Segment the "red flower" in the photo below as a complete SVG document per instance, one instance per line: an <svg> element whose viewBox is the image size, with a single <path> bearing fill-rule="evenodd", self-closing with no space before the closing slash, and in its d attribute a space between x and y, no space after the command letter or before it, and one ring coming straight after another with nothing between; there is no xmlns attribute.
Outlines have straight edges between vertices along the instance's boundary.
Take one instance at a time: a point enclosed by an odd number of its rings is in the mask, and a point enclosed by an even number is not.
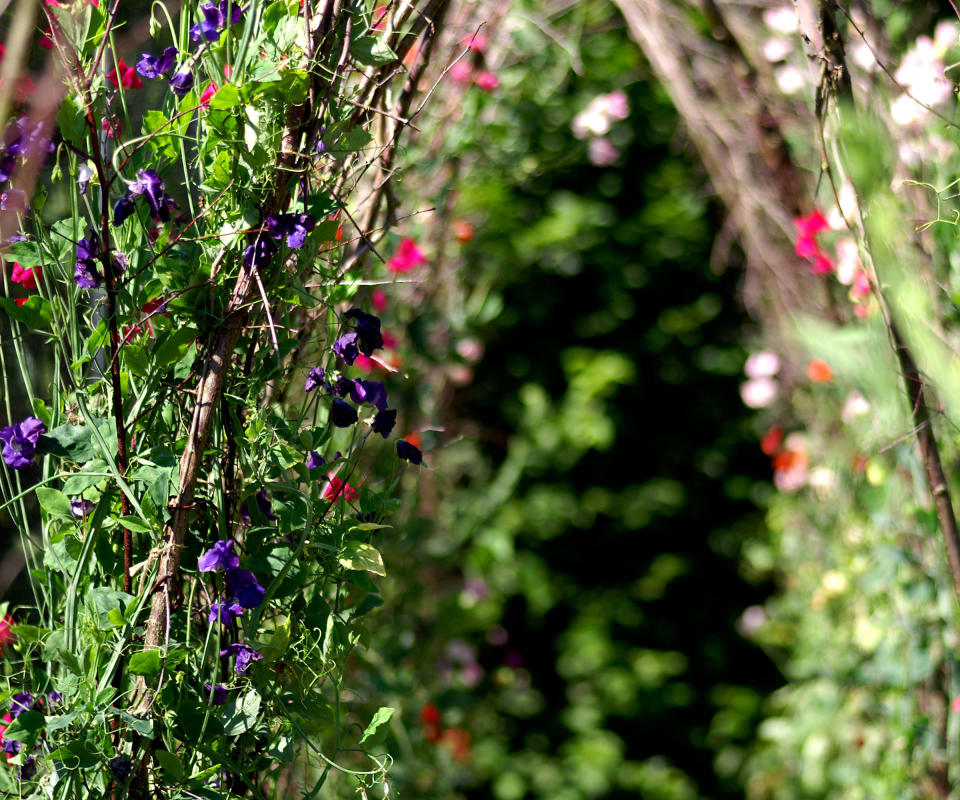
<svg viewBox="0 0 960 800"><path fill-rule="evenodd" d="M348 502L354 502L358 496L357 491L347 483L343 481L337 476L335 472L329 472L328 477L329 481L323 492L324 499L333 502L341 497Z"/></svg>
<svg viewBox="0 0 960 800"><path fill-rule="evenodd" d="M54 42L52 36L52 31L49 27L42 35L39 43L42 48L50 50L54 48Z"/></svg>
<svg viewBox="0 0 960 800"><path fill-rule="evenodd" d="M211 100L218 90L217 85L211 80L200 96L199 101L201 109L207 109Z"/></svg>
<svg viewBox="0 0 960 800"><path fill-rule="evenodd" d="M803 217L798 217L794 219L794 224L798 231L800 237L814 237L828 228L828 223L826 219L819 210L815 209L810 215Z"/></svg>
<svg viewBox="0 0 960 800"><path fill-rule="evenodd" d="M810 215L798 217L793 220L798 233L795 245L795 253L802 258L813 259L812 273L817 275L828 274L835 272L835 266L829 258L822 250L816 239L818 235L828 228L828 222L821 212L815 209Z"/></svg>
<svg viewBox="0 0 960 800"><path fill-rule="evenodd" d="M407 238L401 242L395 254L391 257L387 263L387 268L392 271L404 273L425 262L425 257L413 239Z"/></svg>
<svg viewBox="0 0 960 800"><path fill-rule="evenodd" d="M117 60L117 66L107 75L107 79L116 87L131 88L135 89L142 88L142 82L140 78L137 74L134 67L126 65L122 58Z"/></svg>
<svg viewBox="0 0 960 800"><path fill-rule="evenodd" d="M775 425L767 431L761 440L761 449L764 454L772 457L776 455L779 450L784 438L784 432L782 427Z"/></svg>
<svg viewBox="0 0 960 800"><path fill-rule="evenodd" d="M6 648L6 646L14 641L17 636L12 632L11 627L16 624L14 619L7 613L0 621L0 651ZM1 739L3 734L0 734Z"/></svg>

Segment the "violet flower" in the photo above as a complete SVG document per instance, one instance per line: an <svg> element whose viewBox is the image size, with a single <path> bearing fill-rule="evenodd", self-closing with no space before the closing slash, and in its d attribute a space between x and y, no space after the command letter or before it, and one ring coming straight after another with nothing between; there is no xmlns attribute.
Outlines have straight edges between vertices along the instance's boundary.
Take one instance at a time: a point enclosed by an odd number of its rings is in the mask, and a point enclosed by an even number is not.
<svg viewBox="0 0 960 800"><path fill-rule="evenodd" d="M357 343L358 337L358 333L347 333L337 339L332 348L335 354L348 366L353 364L359 354L359 349Z"/></svg>
<svg viewBox="0 0 960 800"><path fill-rule="evenodd" d="M266 219L266 227L269 234L276 240L286 236L286 244L292 249L298 249L303 247L307 234L315 228L316 218L309 214L271 214Z"/></svg>
<svg viewBox="0 0 960 800"><path fill-rule="evenodd" d="M87 237L80 239L77 243L75 271L74 276L77 286L82 289L88 289L97 288L100 284L100 277L95 268L95 262L99 254L100 248L99 241L91 227Z"/></svg>
<svg viewBox="0 0 960 800"><path fill-rule="evenodd" d="M228 689L221 685L212 686L208 683L204 683L204 688L208 696L212 694L211 704L215 706L221 706L225 704L228 696Z"/></svg>
<svg viewBox="0 0 960 800"><path fill-rule="evenodd" d="M324 465L325 459L316 451L310 451L305 462L307 469L311 470L316 469Z"/></svg>
<svg viewBox="0 0 960 800"><path fill-rule="evenodd" d="M234 569L239 567L239 557L234 551L234 540L220 540L209 550L202 554L198 560L198 571L205 572Z"/></svg>
<svg viewBox="0 0 960 800"><path fill-rule="evenodd" d="M220 651L221 658L236 656L235 668L237 675L245 675L251 663L262 660L263 655L245 643L232 643Z"/></svg>
<svg viewBox="0 0 960 800"><path fill-rule="evenodd" d="M94 170L85 162L79 166L76 183L77 183L80 195L85 195L90 181L94 174Z"/></svg>
<svg viewBox="0 0 960 800"><path fill-rule="evenodd" d="M267 497L265 489L261 489L255 496L255 499L258 510L270 521L275 521L279 518L273 513L271 502Z"/></svg>
<svg viewBox="0 0 960 800"><path fill-rule="evenodd" d="M159 57L148 53L143 53L140 60L136 65L136 71L143 77L151 79L165 78L173 68L175 64L178 51L175 46L168 46Z"/></svg>
<svg viewBox="0 0 960 800"><path fill-rule="evenodd" d="M138 196L143 195L147 200L153 217L165 222L170 219L170 209L177 207L176 202L165 192L165 184L156 171L150 169L138 170L138 179L129 188L129 196Z"/></svg>
<svg viewBox="0 0 960 800"><path fill-rule="evenodd" d="M374 406L380 411L384 411L387 406L387 394L383 383L378 381L355 379L351 388L350 395L352 400L357 404L367 403Z"/></svg>
<svg viewBox="0 0 960 800"><path fill-rule="evenodd" d="M94 504L92 501L80 498L70 501L71 514L76 517L83 517L94 509Z"/></svg>
<svg viewBox="0 0 960 800"><path fill-rule="evenodd" d="M184 96L193 88L194 82L194 77L191 71L184 69L179 71L170 79L169 84L174 94L180 97Z"/></svg>
<svg viewBox="0 0 960 800"><path fill-rule="evenodd" d="M203 38L210 42L214 42L219 39L221 31L230 24L235 24L241 20L244 10L241 4L227 0L221 0L218 6L210 2L201 4L200 8L203 18L201 22L191 27L189 32L191 37L194 41L199 41Z"/></svg>
<svg viewBox="0 0 960 800"><path fill-rule="evenodd" d="M314 367L309 370L305 385L305 392L309 393L319 386L324 385L325 375L325 370L321 367Z"/></svg>
<svg viewBox="0 0 960 800"><path fill-rule="evenodd" d="M21 422L0 429L0 442L2 442L2 458L8 467L19 470L24 469L34 464L35 449L37 445L39 436L46 431L45 425L39 418L29 417Z"/></svg>
<svg viewBox="0 0 960 800"><path fill-rule="evenodd" d="M211 604L208 615L208 622L212 623L219 620L223 625L230 625L237 617L241 616L244 610L243 606L236 602L230 603L226 601L222 601Z"/></svg>
<svg viewBox="0 0 960 800"><path fill-rule="evenodd" d="M250 609L259 606L265 597L265 589L258 583L254 574L247 570L236 568L227 570L225 584L227 594L236 598L237 603L243 608Z"/></svg>
<svg viewBox="0 0 960 800"><path fill-rule="evenodd" d="M32 694L28 692L16 693L12 696L11 701L10 710L11 716L15 719L23 712L32 710L34 706L34 699Z"/></svg>
<svg viewBox="0 0 960 800"><path fill-rule="evenodd" d="M244 251L243 256L243 260L246 266L260 270L269 263L270 259L277 250L277 246L272 239L267 236L260 235L257 239L254 244L248 246Z"/></svg>
<svg viewBox="0 0 960 800"><path fill-rule="evenodd" d="M364 355L369 356L377 349L381 349L384 343L381 331L381 323L378 317L356 308L352 308L345 314L346 318L356 319L359 349Z"/></svg>
<svg viewBox="0 0 960 800"><path fill-rule="evenodd" d="M111 759L109 763L110 768L116 777L123 779L127 778L131 773L133 765L130 760L121 756L118 756Z"/></svg>
<svg viewBox="0 0 960 800"><path fill-rule="evenodd" d="M135 211L135 206L129 195L125 195L116 202L113 209L113 225L118 226L122 224L127 217Z"/></svg>
<svg viewBox="0 0 960 800"><path fill-rule="evenodd" d="M0 211L26 211L27 207L25 191L16 189L8 189L0 194Z"/></svg>

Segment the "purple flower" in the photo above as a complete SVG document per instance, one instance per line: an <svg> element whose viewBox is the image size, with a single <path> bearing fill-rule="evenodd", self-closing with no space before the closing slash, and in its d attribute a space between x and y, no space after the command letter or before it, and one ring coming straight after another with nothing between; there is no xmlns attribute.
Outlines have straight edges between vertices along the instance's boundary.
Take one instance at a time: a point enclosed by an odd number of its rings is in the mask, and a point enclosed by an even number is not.
<svg viewBox="0 0 960 800"><path fill-rule="evenodd" d="M12 696L10 710L11 716L15 719L22 713L33 709L34 703L34 699L32 694L28 692L17 693Z"/></svg>
<svg viewBox="0 0 960 800"><path fill-rule="evenodd" d="M99 241L91 227L86 238L82 238L77 242L76 261L74 275L75 281L78 287L84 289L91 289L100 286L100 277L95 268L95 262L99 255L100 248Z"/></svg>
<svg viewBox="0 0 960 800"><path fill-rule="evenodd" d="M54 690L50 692L47 696L48 702L51 707L60 704L62 701L62 695L58 692Z"/></svg>
<svg viewBox="0 0 960 800"><path fill-rule="evenodd" d="M162 55L158 57L147 53L142 54L140 61L136 65L136 71L143 77L151 79L165 78L167 74L173 69L178 52L177 48L173 46L169 46L163 51Z"/></svg>
<svg viewBox="0 0 960 800"><path fill-rule="evenodd" d="M310 470L316 469L324 465L325 461L323 457L316 451L310 451L305 462L306 467Z"/></svg>
<svg viewBox="0 0 960 800"><path fill-rule="evenodd" d="M212 623L218 620L225 625L229 625L233 623L234 619L242 615L244 608L236 602L230 603L223 601L211 604L208 615L208 622Z"/></svg>
<svg viewBox="0 0 960 800"><path fill-rule="evenodd" d="M415 465L422 465L422 453L418 448L405 440L398 440L396 443L397 455L402 459L406 460Z"/></svg>
<svg viewBox="0 0 960 800"><path fill-rule="evenodd" d="M19 781L25 781L30 779L34 776L36 769L36 761L35 757L31 756L26 759L22 765L17 767L17 777Z"/></svg>
<svg viewBox="0 0 960 800"><path fill-rule="evenodd" d="M210 2L204 3L199 7L204 18L201 22L191 27L189 32L192 39L199 42L202 37L211 43L218 40L221 32L227 25L239 22L242 17L244 9L239 3L222 0L217 6Z"/></svg>
<svg viewBox="0 0 960 800"><path fill-rule="evenodd" d="M293 249L298 249L304 246L306 235L315 228L316 218L309 214L282 214L274 215L270 214L266 220L266 226L269 233L274 239L279 239L286 235L287 246Z"/></svg>
<svg viewBox="0 0 960 800"><path fill-rule="evenodd" d="M19 423L0 429L0 442L2 442L2 458L9 468L20 470L32 466L38 439L41 434L47 432L44 423L36 417L29 417Z"/></svg>
<svg viewBox="0 0 960 800"><path fill-rule="evenodd" d="M277 517L273 512L271 502L267 497L265 489L262 489L256 494L255 499L258 510L270 521L276 521Z"/></svg>
<svg viewBox="0 0 960 800"><path fill-rule="evenodd" d="M348 427L358 421L358 411L344 401L338 398L334 398L332 402L331 417L334 426L342 428Z"/></svg>
<svg viewBox="0 0 960 800"><path fill-rule="evenodd" d="M367 356L372 355L373 351L383 347L383 339L381 331L381 323L379 318L357 308L352 308L345 314L345 318L354 318L357 324L358 344L360 351Z"/></svg>
<svg viewBox="0 0 960 800"><path fill-rule="evenodd" d="M374 406L380 411L384 411L387 406L387 396L385 388L382 382L357 379L352 382L353 384L350 393L351 399L357 404L367 403Z"/></svg>
<svg viewBox="0 0 960 800"><path fill-rule="evenodd" d="M164 222L170 220L170 209L177 207L176 202L165 192L165 184L156 171L150 169L138 170L138 180L129 187L129 196L145 196L151 209L151 216Z"/></svg>
<svg viewBox="0 0 960 800"><path fill-rule="evenodd" d="M226 590L229 595L236 598L238 604L243 608L250 609L259 606L265 597L265 589L258 583L254 574L247 570L237 568L228 570L226 574Z"/></svg>
<svg viewBox="0 0 960 800"><path fill-rule="evenodd" d="M194 76L187 68L177 72L169 82L169 84L174 94L181 97L187 94L192 88L194 84Z"/></svg>
<svg viewBox="0 0 960 800"><path fill-rule="evenodd" d="M0 742L0 749L11 755L16 755L22 748L22 744L21 742L10 739L3 738Z"/></svg>
<svg viewBox="0 0 960 800"><path fill-rule="evenodd" d="M309 393L317 387L324 384L325 376L325 370L321 367L314 367L309 370L305 385L305 391Z"/></svg>
<svg viewBox="0 0 960 800"><path fill-rule="evenodd" d="M344 397L348 395L353 387L353 380L341 375L335 381L329 389L330 394L340 397Z"/></svg>
<svg viewBox="0 0 960 800"><path fill-rule="evenodd" d="M335 354L348 365L352 365L359 354L359 350L357 345L358 333L347 333L337 339L332 348Z"/></svg>
<svg viewBox="0 0 960 800"><path fill-rule="evenodd" d="M222 0L219 4L219 10L221 15L225 21L223 26L226 26L226 20L229 20L229 24L236 24L243 18L244 9L243 5L232 0Z"/></svg>
<svg viewBox="0 0 960 800"><path fill-rule="evenodd" d="M117 756L110 760L109 764L110 768L117 777L123 779L127 778L131 773L133 765L130 760L121 756Z"/></svg>
<svg viewBox="0 0 960 800"><path fill-rule="evenodd" d="M228 696L228 689L221 685L212 686L208 683L204 683L204 688L209 697L212 692L211 704L215 706L221 706L225 704Z"/></svg>
<svg viewBox="0 0 960 800"><path fill-rule="evenodd" d="M16 157L8 153L0 157L0 182L5 182L10 179L17 165Z"/></svg>
<svg viewBox="0 0 960 800"><path fill-rule="evenodd" d="M231 656L236 656L235 668L238 675L245 675L251 663L263 659L263 655L248 645L243 643L232 643L219 652L222 659Z"/></svg>
<svg viewBox="0 0 960 800"><path fill-rule="evenodd" d="M373 431L381 435L386 440L396 424L397 410L381 410L375 416L371 426Z"/></svg>
<svg viewBox="0 0 960 800"><path fill-rule="evenodd" d="M72 515L76 517L83 517L94 509L94 504L92 501L80 498L78 498L71 501L70 506Z"/></svg>
<svg viewBox="0 0 960 800"><path fill-rule="evenodd" d="M220 540L209 550L202 554L198 560L198 571L205 572L234 569L239 566L239 557L234 551L234 540Z"/></svg>
<svg viewBox="0 0 960 800"><path fill-rule="evenodd" d="M277 246L270 237L261 235L257 239L254 244L250 245L244 250L243 257L244 263L249 267L261 270L268 264L270 259L277 250Z"/></svg>
<svg viewBox="0 0 960 800"><path fill-rule="evenodd" d="M90 181L94 174L94 170L85 162L79 166L76 184L77 183L80 195L85 195Z"/></svg>
<svg viewBox="0 0 960 800"><path fill-rule="evenodd" d="M120 226L126 218L135 211L135 206L131 198L127 194L116 202L113 209L113 226Z"/></svg>

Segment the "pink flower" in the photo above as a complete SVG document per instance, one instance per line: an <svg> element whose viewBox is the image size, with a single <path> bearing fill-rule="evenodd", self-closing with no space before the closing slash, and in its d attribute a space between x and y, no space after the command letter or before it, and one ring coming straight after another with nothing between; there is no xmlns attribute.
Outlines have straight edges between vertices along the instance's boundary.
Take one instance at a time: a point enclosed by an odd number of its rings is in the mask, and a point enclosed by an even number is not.
<svg viewBox="0 0 960 800"><path fill-rule="evenodd" d="M807 237L814 237L828 228L828 223L826 219L820 211L816 209L810 215L803 217L798 217L794 219L794 224L798 231L800 236Z"/></svg>
<svg viewBox="0 0 960 800"><path fill-rule="evenodd" d="M855 275L850 294L856 301L870 294L871 288L869 277L866 271L861 269Z"/></svg>
<svg viewBox="0 0 960 800"><path fill-rule="evenodd" d="M327 474L329 480L323 492L324 499L333 502L341 497L348 502L354 502L358 496L357 491L347 483L341 480L336 474L337 473L332 471Z"/></svg>
<svg viewBox="0 0 960 800"><path fill-rule="evenodd" d="M495 74L489 71L483 71L478 74L475 79L475 85L483 91L491 92L499 87L499 79Z"/></svg>
<svg viewBox="0 0 960 800"><path fill-rule="evenodd" d="M802 258L813 259L812 273L817 275L830 274L834 272L836 268L830 259L821 249L816 239L818 235L829 227L828 222L821 212L815 209L810 215L798 217L793 220L798 233L795 245L795 253Z"/></svg>
<svg viewBox="0 0 960 800"><path fill-rule="evenodd" d="M117 66L107 75L107 79L116 87L131 88L135 89L142 88L142 83L133 66L127 66L121 57L117 62Z"/></svg>
<svg viewBox="0 0 960 800"><path fill-rule="evenodd" d="M11 278L11 282L18 283L25 289L37 289L37 280L42 280L42 268L39 266L24 269L18 263L14 263Z"/></svg>
<svg viewBox="0 0 960 800"><path fill-rule="evenodd" d="M387 309L387 294L381 289L374 289L371 295L371 302L376 312L382 313Z"/></svg>
<svg viewBox="0 0 960 800"><path fill-rule="evenodd" d="M16 624L14 619L7 613L0 621L0 652L10 643L15 640L16 636L12 631L11 627ZM3 721L11 721L5 717Z"/></svg>
<svg viewBox="0 0 960 800"><path fill-rule="evenodd" d="M469 62L462 58L451 67L449 73L450 77L454 82L464 84L470 83L472 79L472 68Z"/></svg>
<svg viewBox="0 0 960 800"><path fill-rule="evenodd" d="M49 27L42 35L39 43L42 48L49 50L53 49L54 43L52 36L52 31Z"/></svg>
<svg viewBox="0 0 960 800"><path fill-rule="evenodd" d="M387 268L391 271L401 273L409 272L414 267L425 262L425 257L413 239L407 238L402 241L393 257L387 262Z"/></svg>
<svg viewBox="0 0 960 800"><path fill-rule="evenodd" d="M462 45L469 47L472 51L480 53L484 52L486 50L488 43L486 36L480 32L476 33L466 37L462 40Z"/></svg>
<svg viewBox="0 0 960 800"><path fill-rule="evenodd" d="M811 270L814 275L824 275L833 273L835 271L835 267L831 260L824 254L818 251L814 258L814 262Z"/></svg>
<svg viewBox="0 0 960 800"><path fill-rule="evenodd" d="M207 109L211 100L218 90L217 85L211 80L200 96L199 101L200 107L203 109Z"/></svg>

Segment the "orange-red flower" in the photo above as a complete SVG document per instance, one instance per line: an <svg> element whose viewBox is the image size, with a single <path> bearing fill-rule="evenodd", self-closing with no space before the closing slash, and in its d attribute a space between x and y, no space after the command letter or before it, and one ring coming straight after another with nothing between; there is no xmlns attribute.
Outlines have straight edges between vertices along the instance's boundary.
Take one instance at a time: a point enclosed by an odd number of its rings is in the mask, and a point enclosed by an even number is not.
<svg viewBox="0 0 960 800"><path fill-rule="evenodd" d="M116 87L131 88L135 89L142 88L142 81L136 72L135 68L126 64L122 58L117 60L117 64L111 72L107 76L108 81Z"/></svg>
<svg viewBox="0 0 960 800"><path fill-rule="evenodd" d="M807 365L806 371L809 378L812 382L830 382L833 378L833 372L829 364L821 359L812 359Z"/></svg>

